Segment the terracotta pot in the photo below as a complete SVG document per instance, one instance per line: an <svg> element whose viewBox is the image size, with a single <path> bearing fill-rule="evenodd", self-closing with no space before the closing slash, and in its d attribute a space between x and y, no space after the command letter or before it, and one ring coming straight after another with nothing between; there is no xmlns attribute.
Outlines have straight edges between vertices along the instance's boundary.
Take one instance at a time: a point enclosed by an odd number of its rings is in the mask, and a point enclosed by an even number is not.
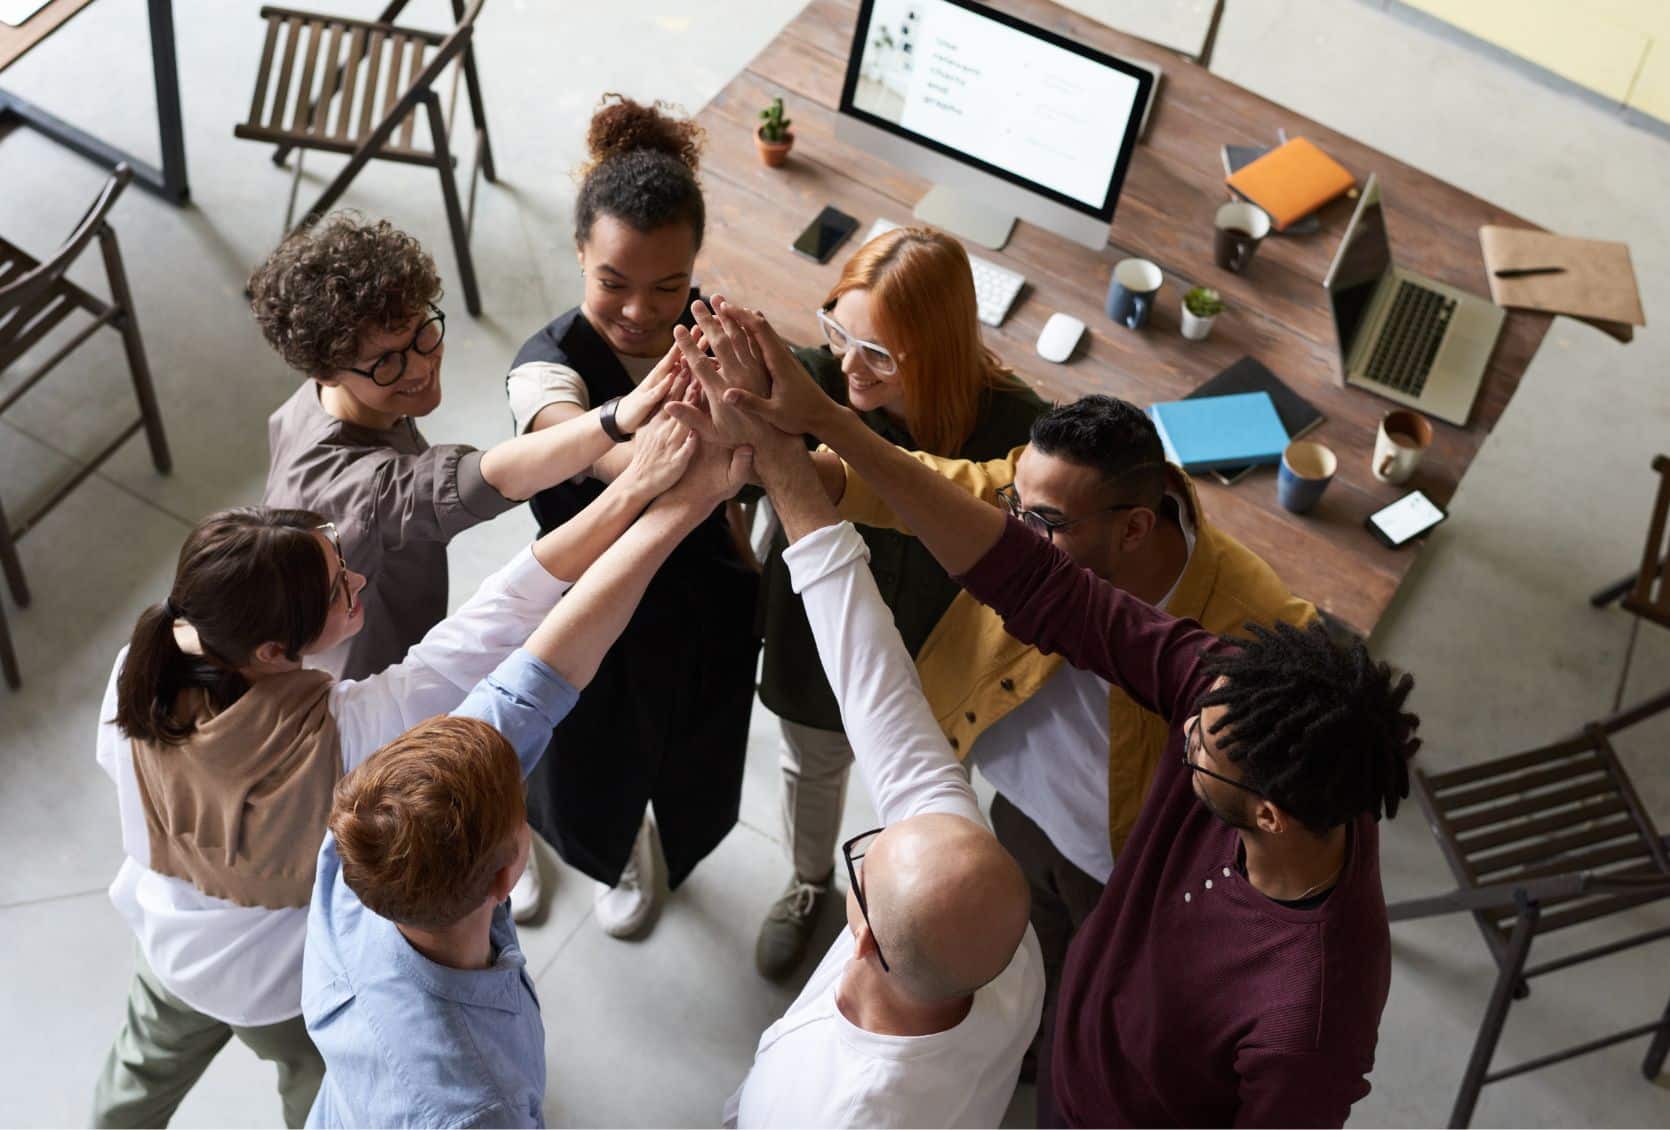
<svg viewBox="0 0 1670 1130"><path fill-rule="evenodd" d="M783 165L794 143L794 134L792 130L787 133L783 140L774 142L765 140L762 135L763 126L756 129L755 139L760 158L765 165L775 168Z"/></svg>

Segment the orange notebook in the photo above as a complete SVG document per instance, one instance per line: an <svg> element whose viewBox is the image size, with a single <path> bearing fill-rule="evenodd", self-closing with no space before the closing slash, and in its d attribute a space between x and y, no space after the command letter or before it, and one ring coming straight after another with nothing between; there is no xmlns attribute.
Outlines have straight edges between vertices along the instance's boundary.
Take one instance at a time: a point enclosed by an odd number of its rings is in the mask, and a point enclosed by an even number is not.
<svg viewBox="0 0 1670 1130"><path fill-rule="evenodd" d="M1356 182L1350 173L1308 140L1297 136L1227 177L1227 184L1269 214L1276 229L1283 230L1353 187Z"/></svg>

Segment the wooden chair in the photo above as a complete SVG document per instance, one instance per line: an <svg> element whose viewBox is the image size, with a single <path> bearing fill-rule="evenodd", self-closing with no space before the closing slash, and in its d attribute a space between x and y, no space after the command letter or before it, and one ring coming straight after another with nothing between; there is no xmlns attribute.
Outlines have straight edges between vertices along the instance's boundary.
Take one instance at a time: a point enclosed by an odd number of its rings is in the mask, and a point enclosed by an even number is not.
<svg viewBox="0 0 1670 1130"><path fill-rule="evenodd" d="M1648 930L1532 966L1526 965L1532 941L1564 928L1605 918L1670 896L1670 853L1615 755L1611 736L1670 706L1670 690L1629 710L1589 725L1576 737L1544 748L1440 774L1413 773L1414 791L1459 887L1449 894L1399 903L1387 908L1392 922L1464 910L1472 913L1499 971L1448 1125L1467 1126L1482 1086L1648 1034L1653 1037L1641 1069L1649 1080L1658 1077L1670 1048L1670 1004L1655 1020L1492 1072L1490 1066L1511 1000L1529 995L1528 980L1670 936L1670 927Z"/></svg>
<svg viewBox="0 0 1670 1130"><path fill-rule="evenodd" d="M39 261L0 237L0 373L4 371L78 310L91 315L92 320L0 399L2 414L99 329L109 325L121 334L139 410L138 416L89 461L85 463L16 526L11 526L0 510L0 562L17 605L27 607L30 597L15 544L139 429L144 428L158 472L171 471L171 459L116 237L105 218L133 175L130 166L120 164L64 244L47 261ZM95 238L99 242L112 298L107 304L67 279L65 273ZM5 621L0 617L0 665L7 683L15 689L22 679Z"/></svg>
<svg viewBox="0 0 1670 1130"><path fill-rule="evenodd" d="M1598 608L1616 601L1633 616L1624 662L1612 709L1618 711L1624 693L1641 623L1645 619L1670 628L1670 522L1666 519L1670 510L1670 456L1660 454L1654 458L1651 468L1660 475L1659 489L1649 519L1647 537L1638 571L1593 595L1590 603Z"/></svg>
<svg viewBox="0 0 1670 1130"><path fill-rule="evenodd" d="M303 159L297 156L285 224L286 234L313 224L333 206L368 162L375 159L428 166L437 169L467 310L478 317L481 305L469 243L478 175L497 181L473 48L473 27L485 0L451 0L457 25L446 35L394 25L407 0L393 0L375 21L362 21L268 6L260 11L268 26L248 120L234 128L237 137L277 144L273 160L281 166L292 150L319 150L349 155L349 160L293 228L292 224ZM449 141L450 122L435 87L443 72L456 62L448 105L455 108L460 74L465 84L475 131L475 162L467 207L460 199ZM420 115L427 129L427 142L417 131Z"/></svg>

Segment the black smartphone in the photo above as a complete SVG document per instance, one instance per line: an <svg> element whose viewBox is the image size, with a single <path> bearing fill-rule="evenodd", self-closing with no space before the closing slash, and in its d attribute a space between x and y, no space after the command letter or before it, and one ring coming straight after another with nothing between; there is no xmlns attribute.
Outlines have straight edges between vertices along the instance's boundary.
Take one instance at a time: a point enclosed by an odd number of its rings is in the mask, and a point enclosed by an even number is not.
<svg viewBox="0 0 1670 1130"><path fill-rule="evenodd" d="M1446 513L1419 490L1413 491L1369 516L1364 523L1377 540L1389 548L1397 549L1424 535L1447 517Z"/></svg>
<svg viewBox="0 0 1670 1130"><path fill-rule="evenodd" d="M801 232L792 245L794 251L821 264L827 262L842 243L848 239L858 226L857 220L832 206L825 206L817 217Z"/></svg>

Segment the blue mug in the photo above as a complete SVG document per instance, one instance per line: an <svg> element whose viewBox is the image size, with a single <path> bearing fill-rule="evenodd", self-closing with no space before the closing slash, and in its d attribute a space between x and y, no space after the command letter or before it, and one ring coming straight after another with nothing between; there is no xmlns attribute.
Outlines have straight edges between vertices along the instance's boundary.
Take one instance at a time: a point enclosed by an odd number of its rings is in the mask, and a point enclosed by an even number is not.
<svg viewBox="0 0 1670 1130"><path fill-rule="evenodd" d="M1105 311L1110 318L1133 330L1142 328L1147 322L1155 297L1163 282L1163 274L1158 266L1144 259L1127 259L1119 262L1114 269L1106 299Z"/></svg>
<svg viewBox="0 0 1670 1130"><path fill-rule="evenodd" d="M1303 514L1312 509L1320 499L1337 471L1337 458L1331 449L1319 443L1303 441L1288 444L1283 454L1278 473L1278 499L1281 506L1292 513Z"/></svg>

